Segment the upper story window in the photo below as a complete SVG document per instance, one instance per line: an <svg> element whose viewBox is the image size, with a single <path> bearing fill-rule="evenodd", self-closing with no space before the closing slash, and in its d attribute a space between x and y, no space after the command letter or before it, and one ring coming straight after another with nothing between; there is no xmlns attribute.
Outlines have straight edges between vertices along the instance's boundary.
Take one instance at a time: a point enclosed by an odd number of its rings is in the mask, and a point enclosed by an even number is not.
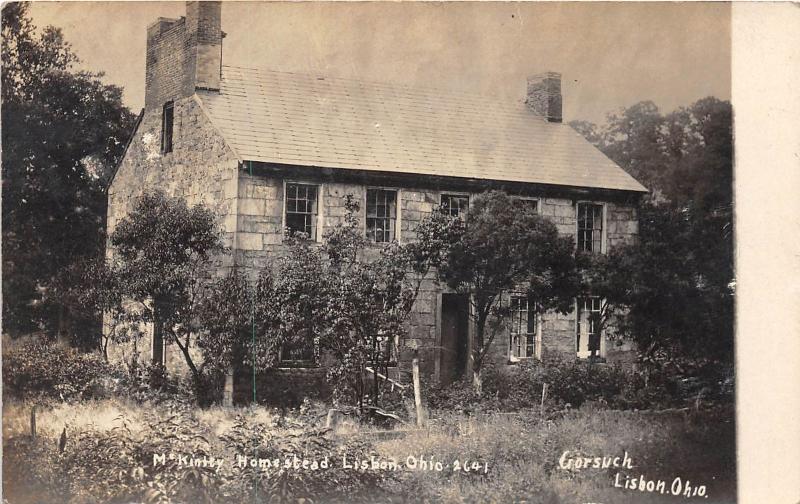
<svg viewBox="0 0 800 504"><path fill-rule="evenodd" d="M286 183L286 190L285 219L285 227L288 228L290 234L303 233L311 240L315 240L317 236L318 206L318 201L319 187L314 185L295 183Z"/></svg>
<svg viewBox="0 0 800 504"><path fill-rule="evenodd" d="M602 346L601 344L602 334L601 327L603 303L601 297L590 297L577 298L576 331L576 338L577 356L581 358L588 358L601 357Z"/></svg>
<svg viewBox="0 0 800 504"><path fill-rule="evenodd" d="M529 198L521 197L516 197L512 199L514 206L522 210L530 210L535 213L538 213L538 200Z"/></svg>
<svg viewBox="0 0 800 504"><path fill-rule="evenodd" d="M173 148L173 136L174 114L174 102L170 101L164 104L162 112L161 146L161 152L164 154L172 152Z"/></svg>
<svg viewBox="0 0 800 504"><path fill-rule="evenodd" d="M368 189L366 197L366 235L368 239L374 242L380 243L394 241L396 234L397 206L397 191L393 190L375 189Z"/></svg>
<svg viewBox="0 0 800 504"><path fill-rule="evenodd" d="M601 253L603 240L603 205L591 203L578 203L577 208L577 245L578 251L583 252Z"/></svg>
<svg viewBox="0 0 800 504"><path fill-rule="evenodd" d="M456 217L462 217L468 211L469 203L469 197L465 195L441 194L441 201L442 211L451 216Z"/></svg>
<svg viewBox="0 0 800 504"><path fill-rule="evenodd" d="M533 306L527 297L523 296L511 296L510 356L512 360L534 357L536 329L536 313Z"/></svg>

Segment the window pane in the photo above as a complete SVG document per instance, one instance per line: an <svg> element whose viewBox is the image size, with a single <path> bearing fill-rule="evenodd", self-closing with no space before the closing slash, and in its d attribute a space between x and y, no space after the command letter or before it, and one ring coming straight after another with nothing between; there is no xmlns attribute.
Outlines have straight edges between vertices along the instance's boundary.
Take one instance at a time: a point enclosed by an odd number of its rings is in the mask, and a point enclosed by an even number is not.
<svg viewBox="0 0 800 504"><path fill-rule="evenodd" d="M295 362L299 361L306 362L310 362L314 360L314 347L313 340L308 338L297 341L291 341L283 344L280 350L280 360L283 362Z"/></svg>

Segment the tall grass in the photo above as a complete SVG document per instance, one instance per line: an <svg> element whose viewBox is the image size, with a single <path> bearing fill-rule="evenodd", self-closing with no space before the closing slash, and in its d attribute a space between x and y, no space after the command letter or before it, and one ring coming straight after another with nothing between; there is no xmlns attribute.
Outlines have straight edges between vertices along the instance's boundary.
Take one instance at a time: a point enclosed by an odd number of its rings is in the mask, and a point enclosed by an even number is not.
<svg viewBox="0 0 800 504"><path fill-rule="evenodd" d="M470 415L436 412L426 429L404 431L402 437L363 443L376 430L347 421L320 438L324 408L320 405L287 414L263 408L170 409L169 405L138 404L119 398L43 407L37 415L38 439L29 438L30 403L17 402L4 404L4 490L9 502L146 502L148 485L159 489L158 502L238 502L257 494L264 503L274 494L280 502L293 502L301 496L319 502L340 501L385 502L500 503L513 502L544 503L574 502L631 503L694 501L718 503L735 502L735 432L732 407L664 414L598 409L590 407L543 415L533 411L516 414ZM442 462L444 471L402 469L387 477L370 471L354 473L338 467L300 482L291 473L259 479L227 469L220 474L165 470L157 472L145 462L155 451L194 450L232 457L254 440L265 454L315 447L315 454L331 453L332 459L349 450L360 457L374 454L404 463L409 456ZM576 456L620 456L627 451L635 468L621 472L630 476L671 481L676 477L706 485L708 497L701 500L657 495L612 487L617 469L562 470L558 459L566 449ZM451 469L454 460L482 463L476 472L454 473ZM58 452L59 435L66 424L68 439L63 453ZM124 459L95 455L98 449L126 454ZM338 488L355 489L344 496L335 494ZM333 493L317 494L320 488Z"/></svg>
<svg viewBox="0 0 800 504"><path fill-rule="evenodd" d="M452 503L473 502L525 502L532 503L577 502L631 503L654 502L676 502L677 498L612 487L617 469L562 470L557 464L564 451L589 457L622 455L626 451L633 460L634 469L621 471L633 477L645 476L649 479L664 479L670 483L677 477L706 485L708 496L703 502L735 502L735 432L731 408L700 413L655 415L639 412L600 410L587 408L548 418L531 413L516 415L491 414L476 418L466 418L460 415L444 415L437 426L411 433L402 439L380 442L377 447L385 457L405 458L409 454L443 461L446 465L455 460L478 461L489 466L488 474L466 474L449 471L404 471L399 484L415 501Z"/></svg>

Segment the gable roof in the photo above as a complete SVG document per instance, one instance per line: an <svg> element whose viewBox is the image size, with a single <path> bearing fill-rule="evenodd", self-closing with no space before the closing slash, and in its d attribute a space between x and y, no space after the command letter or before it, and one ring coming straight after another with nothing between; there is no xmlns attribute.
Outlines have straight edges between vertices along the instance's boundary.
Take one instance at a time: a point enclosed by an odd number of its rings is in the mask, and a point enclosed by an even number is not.
<svg viewBox="0 0 800 504"><path fill-rule="evenodd" d="M647 192L643 186L566 124L548 122L530 111L521 101L511 103L480 95L419 89L385 84L227 66L223 66L220 92L197 91L210 118L242 160L295 165L417 174L642 192Z"/></svg>

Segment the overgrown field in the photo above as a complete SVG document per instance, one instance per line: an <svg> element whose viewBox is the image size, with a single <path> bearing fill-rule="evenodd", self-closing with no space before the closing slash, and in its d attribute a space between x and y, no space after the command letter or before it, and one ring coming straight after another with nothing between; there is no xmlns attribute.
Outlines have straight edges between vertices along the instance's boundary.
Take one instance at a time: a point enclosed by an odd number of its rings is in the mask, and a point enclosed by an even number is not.
<svg viewBox="0 0 800 504"><path fill-rule="evenodd" d="M543 413L533 410L510 414L465 414L433 411L427 427L419 430L406 426L387 434L346 419L330 430L324 429L326 408L308 403L298 410L283 412L262 408L201 410L171 403L139 404L118 398L38 406L36 438L30 436L31 403L17 401L4 404L3 491L9 503L174 502L312 502L507 502L552 503L735 502L735 432L732 406L662 412L614 411L586 404L581 408ZM608 457L607 462L623 464L626 451L632 468L575 468L575 461L584 457ZM633 488L614 488L643 476L648 481L665 481L666 494ZM687 486L706 495L690 497L669 495L677 477L683 494ZM268 469L248 466L252 457L277 466ZM327 458L328 469L314 467L319 465ZM241 457L248 457L245 467L240 467ZM573 461L570 470L560 467ZM218 468L211 460L222 460Z"/></svg>

